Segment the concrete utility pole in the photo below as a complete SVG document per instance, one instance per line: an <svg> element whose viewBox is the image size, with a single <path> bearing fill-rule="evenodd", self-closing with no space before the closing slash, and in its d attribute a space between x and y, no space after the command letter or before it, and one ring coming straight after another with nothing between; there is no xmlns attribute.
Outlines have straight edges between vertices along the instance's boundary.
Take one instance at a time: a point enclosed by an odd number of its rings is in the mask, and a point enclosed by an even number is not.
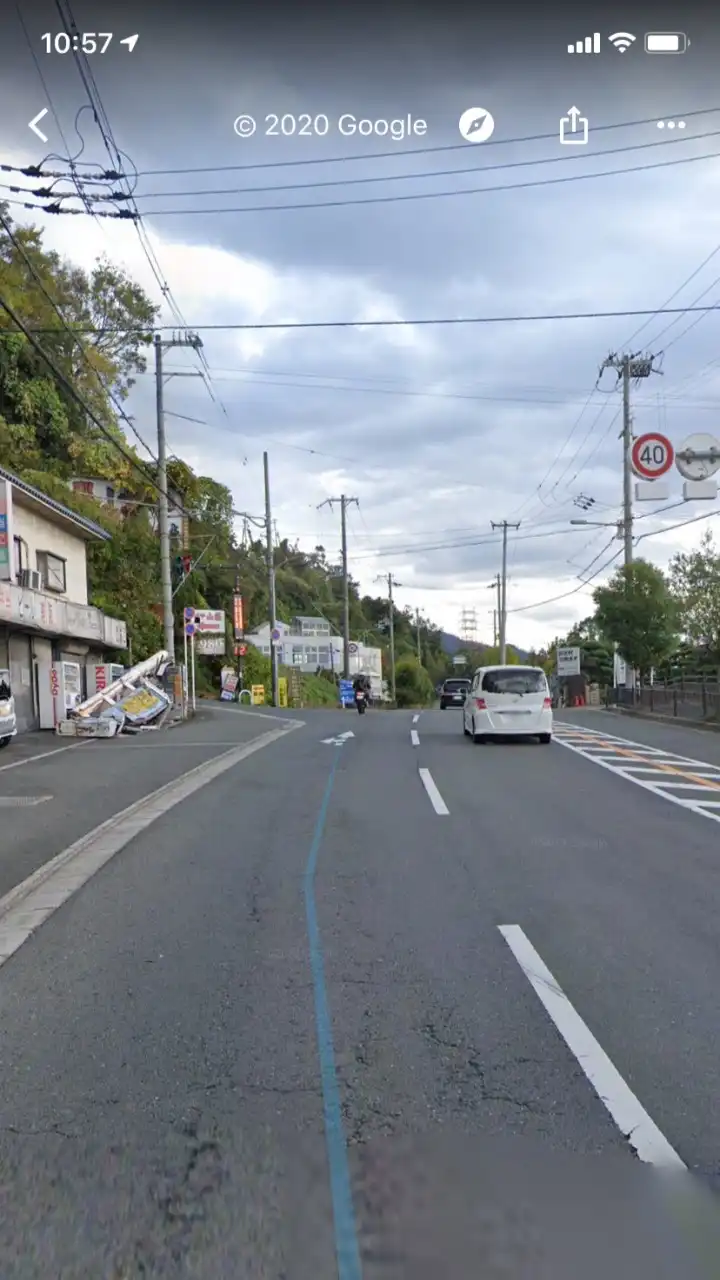
<svg viewBox="0 0 720 1280"><path fill-rule="evenodd" d="M158 448L158 521L160 548L164 639L164 647L173 662L175 658L175 637L169 527L169 508L167 470L167 446L165 428L163 355L165 350L175 347L188 346L197 350L203 346L198 334L187 333L165 340L157 333L154 338L156 385L156 405Z"/></svg>
<svg viewBox="0 0 720 1280"><path fill-rule="evenodd" d="M265 500L266 558L268 578L270 638L272 701L275 707L278 703L278 671L277 648L273 635L277 623L276 610L276 592L273 533L268 454L264 452L263 457Z"/></svg>
<svg viewBox="0 0 720 1280"><path fill-rule="evenodd" d="M402 585L395 580L391 572L377 580L387 582L388 591L389 613L390 666L390 687L391 699L394 704L396 699L395 654L394 623L394 609L393 588Z"/></svg>
<svg viewBox="0 0 720 1280"><path fill-rule="evenodd" d="M420 616L420 610L416 608L416 630L417 652L417 658L419 665L422 665L421 629Z"/></svg>
<svg viewBox="0 0 720 1280"><path fill-rule="evenodd" d="M318 510L327 505L332 509L335 504L339 503L341 510L342 573L343 581L343 617L344 679L350 679L350 623L349 600L349 586L347 544L347 522L346 517L347 507L351 505L359 506L358 498L341 495L341 498L331 498L318 505Z"/></svg>
<svg viewBox="0 0 720 1280"><path fill-rule="evenodd" d="M500 577L499 622L499 642L500 652L499 659L501 664L505 664L507 660L506 643L507 608L507 551L508 529L520 529L520 522L514 524L505 520L501 522L491 522L492 529L501 528L503 532L502 549L502 569Z"/></svg>
<svg viewBox="0 0 720 1280"><path fill-rule="evenodd" d="M633 435L630 393L631 381L648 377L653 373L660 372L653 367L654 356L647 356L610 354L602 364L601 373L606 368L614 368L622 380L623 396L623 427L622 431L623 453L623 515L622 528L624 544L624 565L629 566L633 560L633 516L632 487L633 481L632 458Z"/></svg>

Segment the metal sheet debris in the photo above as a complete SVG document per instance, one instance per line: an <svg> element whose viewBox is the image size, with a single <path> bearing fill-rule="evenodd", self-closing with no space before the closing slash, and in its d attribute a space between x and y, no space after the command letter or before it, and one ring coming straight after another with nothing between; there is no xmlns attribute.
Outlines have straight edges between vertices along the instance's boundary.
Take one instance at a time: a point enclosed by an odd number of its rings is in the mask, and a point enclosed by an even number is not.
<svg viewBox="0 0 720 1280"><path fill-rule="evenodd" d="M57 725L57 732L62 736L109 738L119 733L136 733L159 728L165 723L173 704L173 695L164 686L171 664L170 654L165 651L160 652L127 670L116 680L75 707L66 720Z"/></svg>

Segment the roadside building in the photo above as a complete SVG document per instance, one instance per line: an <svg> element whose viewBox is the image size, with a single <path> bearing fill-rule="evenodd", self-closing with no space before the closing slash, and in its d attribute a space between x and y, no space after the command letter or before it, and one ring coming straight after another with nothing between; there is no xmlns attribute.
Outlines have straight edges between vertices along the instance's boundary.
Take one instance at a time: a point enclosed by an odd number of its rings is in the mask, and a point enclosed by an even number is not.
<svg viewBox="0 0 720 1280"><path fill-rule="evenodd" d="M59 662L75 662L81 666L104 662L109 651L127 649L126 622L110 617L88 603L87 544L93 541L110 541L110 535L96 523L76 513L0 466L0 668L9 668L20 732L54 726L50 669Z"/></svg>
<svg viewBox="0 0 720 1280"><path fill-rule="evenodd" d="M318 617L296 616L289 624L278 622L279 640L277 644L278 660L281 664L297 668L304 674L313 674L319 669L329 671L339 676L343 673L344 653L343 637L332 633L330 622ZM362 673L370 677L375 696L382 696L382 649L352 641L350 655L350 676ZM270 656L270 627L268 622L245 638L266 656Z"/></svg>

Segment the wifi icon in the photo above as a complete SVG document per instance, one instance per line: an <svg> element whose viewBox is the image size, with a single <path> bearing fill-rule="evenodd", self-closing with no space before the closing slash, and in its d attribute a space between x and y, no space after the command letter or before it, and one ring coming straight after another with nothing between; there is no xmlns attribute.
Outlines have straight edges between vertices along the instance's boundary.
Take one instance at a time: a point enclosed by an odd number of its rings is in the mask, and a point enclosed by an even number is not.
<svg viewBox="0 0 720 1280"><path fill-rule="evenodd" d="M623 53L636 41L636 36L630 33L624 32L619 32L609 36L608 40L619 52Z"/></svg>

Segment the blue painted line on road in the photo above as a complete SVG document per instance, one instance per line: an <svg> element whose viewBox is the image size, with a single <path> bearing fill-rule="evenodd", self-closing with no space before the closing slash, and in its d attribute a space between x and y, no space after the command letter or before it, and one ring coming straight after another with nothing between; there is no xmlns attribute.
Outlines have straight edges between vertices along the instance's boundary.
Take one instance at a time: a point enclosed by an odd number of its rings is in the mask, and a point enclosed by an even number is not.
<svg viewBox="0 0 720 1280"><path fill-rule="evenodd" d="M362 1273L347 1153L335 1059L331 1018L327 995L322 942L317 917L315 897L315 875L340 753L338 749L323 796L304 875L304 890L311 969L312 973L326 1140L333 1211L338 1280L362 1280Z"/></svg>

